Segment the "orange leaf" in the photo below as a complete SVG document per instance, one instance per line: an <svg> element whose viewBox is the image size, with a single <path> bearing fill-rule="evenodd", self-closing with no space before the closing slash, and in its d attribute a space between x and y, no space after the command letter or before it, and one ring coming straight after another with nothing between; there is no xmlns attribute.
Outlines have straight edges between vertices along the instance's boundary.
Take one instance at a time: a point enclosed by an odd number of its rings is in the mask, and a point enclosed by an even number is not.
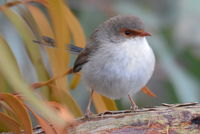
<svg viewBox="0 0 200 134"><path fill-rule="evenodd" d="M35 113L28 107L26 108L30 110L35 117L42 128L43 131L47 134L63 134L67 133L64 131L66 131L65 126L63 127L64 126L60 126L58 125L53 123L51 124L47 121L45 120ZM60 109L60 108L59 104L55 102L55 105L54 102L53 102L48 103L52 106L53 105L57 106L55 108L54 106L52 107L57 109L56 110ZM71 114L68 115L71 117L67 118L64 118L66 121L70 123L74 118ZM63 118L63 117L61 114L60 116ZM69 113L68 111L67 115Z"/></svg>
<svg viewBox="0 0 200 134"><path fill-rule="evenodd" d="M13 2L9 2L5 4L6 7L10 7L15 6L22 3L21 1L11 1Z"/></svg>
<svg viewBox="0 0 200 134"><path fill-rule="evenodd" d="M69 123L73 123L74 119L74 117L68 110L65 106L55 102L48 102L48 104L54 108L55 108L58 113L58 116L59 114L61 118L69 122ZM65 134L66 132L65 133L65 128L62 128L58 126L54 126L55 129L58 134Z"/></svg>
<svg viewBox="0 0 200 134"><path fill-rule="evenodd" d="M65 13L64 16L67 23L69 29L72 35L75 45L79 46L80 47L84 48L86 43L86 39L84 33L84 32L78 20L77 19L70 10L67 5L62 5ZM75 75L74 77L73 75L72 81L70 85L71 89L76 88L80 80L80 76L79 75Z"/></svg>
<svg viewBox="0 0 200 134"><path fill-rule="evenodd" d="M55 129L52 125L42 118L35 113L29 109L35 117L37 120L39 124L42 128L42 131L43 129L45 133L48 134L57 134Z"/></svg>
<svg viewBox="0 0 200 134"><path fill-rule="evenodd" d="M20 134L21 133L20 130L20 125L14 120L5 114L0 112L0 123L4 125L6 125L4 126L10 130L8 131L11 131L15 133L16 134Z"/></svg>
<svg viewBox="0 0 200 134"><path fill-rule="evenodd" d="M53 38L54 38L54 34L50 25L47 18L43 12L37 7L32 5L27 4L27 7L30 11L33 17L36 22L37 26L38 26L42 36L43 35Z"/></svg>
<svg viewBox="0 0 200 134"><path fill-rule="evenodd" d="M49 105L56 109L58 112L58 113L62 118L63 119L69 121L67 122L72 122L74 119L73 115L71 114L65 106L55 102L49 102Z"/></svg>
<svg viewBox="0 0 200 134"><path fill-rule="evenodd" d="M151 91L150 90L146 85L145 87L144 87L141 89L143 93L144 93L152 97L156 97L156 95Z"/></svg>
<svg viewBox="0 0 200 134"><path fill-rule="evenodd" d="M6 94L1 93L3 94L0 94L0 100L3 101L9 105L12 109L16 115L17 119L18 117L18 123L19 121L20 125L23 129L25 134L31 134L32 132L32 126L30 118L27 111L26 110L23 104L18 98L13 95L5 93Z"/></svg>
<svg viewBox="0 0 200 134"><path fill-rule="evenodd" d="M48 23L48 19L42 11L38 8L31 5L27 6L35 19L36 23L37 23L42 35L48 36L53 38L55 40L57 48L54 49L46 47L45 48L47 51L54 77L50 80L45 82L41 82L32 84L32 86L37 88L42 86L52 84L50 83L55 82L55 88L52 88L53 100L56 100L63 103L67 105L68 108L70 108L74 114L78 116L82 115L79 107L71 95L66 89L68 88L66 81L65 73L67 65L69 62L69 54L67 54L65 48L67 46L63 45L66 43L70 44L69 43L71 39L69 35L70 35L67 25L67 23L63 16L64 16L65 13L62 6L60 5L64 5L63 1L51 0L52 1L48 1L48 5L44 5L48 10L52 21L53 29L51 26L49 22ZM71 20L70 17L67 21Z"/></svg>
<svg viewBox="0 0 200 134"><path fill-rule="evenodd" d="M69 29L73 36L73 41L74 39L75 45L76 45L83 48L84 46L85 48L86 41L85 37L84 32L79 22L75 16L73 14L68 7L68 6L63 4L62 6L65 13L64 16L69 28Z"/></svg>
<svg viewBox="0 0 200 134"><path fill-rule="evenodd" d="M23 2L36 2L41 4L45 6L45 4L46 6L48 2L45 0L27 0Z"/></svg>
<svg viewBox="0 0 200 134"><path fill-rule="evenodd" d="M49 53L49 58L51 62L52 71L54 76L59 76L63 74L66 70L66 66L67 67L69 63L70 57L69 53L66 53L66 43L69 44L71 40L70 35L69 37L70 33L67 24L67 23L64 17L65 13L64 7L61 5L64 5L65 4L63 0L49 0L48 3L49 3L47 9L53 26L53 30L55 34L55 38L56 46L54 53ZM54 99L66 105L71 110L74 115L80 115L81 113L80 107L79 106L74 99L68 90L65 90L69 87L67 82L65 76L65 78L61 78L56 80L55 83L56 90L52 90Z"/></svg>
<svg viewBox="0 0 200 134"><path fill-rule="evenodd" d="M6 103L2 102L0 102L2 112L6 113L6 114L15 120L17 120L17 118L14 112Z"/></svg>

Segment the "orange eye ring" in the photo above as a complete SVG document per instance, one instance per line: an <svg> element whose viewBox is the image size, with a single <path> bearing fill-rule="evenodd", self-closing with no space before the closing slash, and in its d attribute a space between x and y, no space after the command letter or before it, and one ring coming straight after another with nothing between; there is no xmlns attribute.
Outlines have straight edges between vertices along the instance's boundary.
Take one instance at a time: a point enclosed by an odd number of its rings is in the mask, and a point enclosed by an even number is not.
<svg viewBox="0 0 200 134"><path fill-rule="evenodd" d="M135 36L141 36L142 37L147 36L151 36L151 34L146 32L143 30L134 30L125 28L121 28L120 30L120 34L128 38Z"/></svg>
<svg viewBox="0 0 200 134"><path fill-rule="evenodd" d="M120 30L120 34L126 37L130 37L138 35L138 33L134 30L129 29L125 28L121 28Z"/></svg>

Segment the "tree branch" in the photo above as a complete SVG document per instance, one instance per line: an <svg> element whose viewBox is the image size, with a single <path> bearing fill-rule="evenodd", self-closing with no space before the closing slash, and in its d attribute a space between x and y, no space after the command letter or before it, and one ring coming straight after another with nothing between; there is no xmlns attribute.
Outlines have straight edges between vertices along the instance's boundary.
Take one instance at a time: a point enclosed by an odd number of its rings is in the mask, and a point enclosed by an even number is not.
<svg viewBox="0 0 200 134"><path fill-rule="evenodd" d="M83 118L79 119L76 124L67 129L69 134L96 134L111 134L109 133L116 134L172 134L196 134L200 133L200 103L185 103L183 104L163 104L163 106L148 108L139 109L134 112L128 111L124 111L106 112L103 114L93 116L90 120Z"/></svg>

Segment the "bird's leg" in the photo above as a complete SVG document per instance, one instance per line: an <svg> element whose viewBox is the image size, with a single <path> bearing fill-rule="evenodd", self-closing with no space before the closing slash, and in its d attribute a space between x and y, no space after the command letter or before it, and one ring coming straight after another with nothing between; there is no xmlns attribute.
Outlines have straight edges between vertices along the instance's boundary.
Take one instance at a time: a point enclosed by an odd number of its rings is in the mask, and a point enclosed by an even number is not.
<svg viewBox="0 0 200 134"><path fill-rule="evenodd" d="M86 109L85 116L87 118L88 118L92 115L92 111L91 113L90 108L92 100L92 96L94 91L92 89L91 91L89 101Z"/></svg>
<svg viewBox="0 0 200 134"><path fill-rule="evenodd" d="M138 107L130 95L128 95L128 97L131 103L131 109L134 111L138 109Z"/></svg>

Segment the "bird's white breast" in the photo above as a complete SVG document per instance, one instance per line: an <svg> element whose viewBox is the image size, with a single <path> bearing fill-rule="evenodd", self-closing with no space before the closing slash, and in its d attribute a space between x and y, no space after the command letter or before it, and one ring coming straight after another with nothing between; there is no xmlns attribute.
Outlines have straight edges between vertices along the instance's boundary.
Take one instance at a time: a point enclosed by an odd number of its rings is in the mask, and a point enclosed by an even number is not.
<svg viewBox="0 0 200 134"><path fill-rule="evenodd" d="M103 95L108 97L117 99L127 95L131 92L134 94L138 92L142 88L146 85L152 74L154 69L155 59L154 54L152 50L144 37L137 37L139 38L129 39L125 42L120 44L109 44L101 45L99 49L90 57L88 62L83 66L82 70L83 74L83 78L88 87L98 92Z"/></svg>

